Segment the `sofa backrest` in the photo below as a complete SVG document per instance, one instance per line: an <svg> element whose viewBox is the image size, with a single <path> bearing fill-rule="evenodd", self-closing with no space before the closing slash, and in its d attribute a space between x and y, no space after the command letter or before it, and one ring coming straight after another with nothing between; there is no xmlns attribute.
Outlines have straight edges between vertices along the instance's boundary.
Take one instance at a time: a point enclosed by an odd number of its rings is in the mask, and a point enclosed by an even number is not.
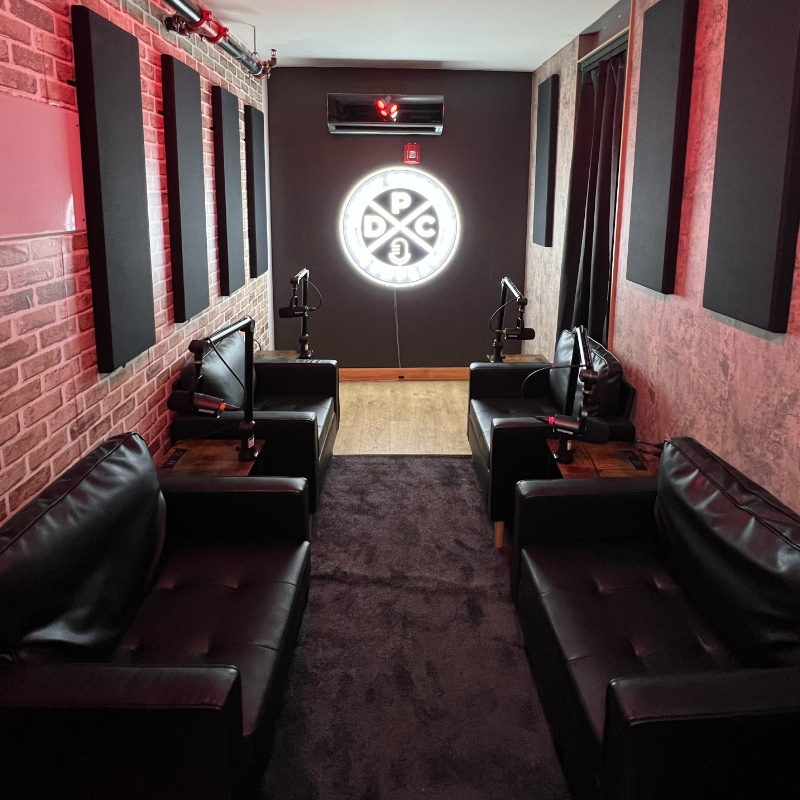
<svg viewBox="0 0 800 800"><path fill-rule="evenodd" d="M623 371L618 359L601 344L587 337L593 365L598 375L598 379L585 405L587 413L592 416L614 416L617 408ZM550 391L553 400L562 411L566 404L567 392L571 369L551 369L549 373ZM554 366L564 367L571 364L575 340L575 334L570 330L563 330L559 337L553 362ZM573 403L572 414L577 415L583 401L583 383L578 377Z"/></svg>
<svg viewBox="0 0 800 800"><path fill-rule="evenodd" d="M104 660L117 645L150 586L164 541L165 509L154 466L144 441L136 434L129 433L110 438L70 468L0 528L0 660L30 662L61 660Z"/></svg>
<svg viewBox="0 0 800 800"><path fill-rule="evenodd" d="M671 571L688 597L746 667L800 665L800 517L765 490L690 437L676 437L666 442L659 470L655 515L660 543Z"/></svg>
<svg viewBox="0 0 800 800"><path fill-rule="evenodd" d="M215 344L213 348L207 348L203 357L200 385L194 386L195 374L194 359L189 360L182 369L174 388L184 391L195 391L220 398L229 404L243 408L245 404L244 376L245 372L245 340L240 334L234 333Z"/></svg>

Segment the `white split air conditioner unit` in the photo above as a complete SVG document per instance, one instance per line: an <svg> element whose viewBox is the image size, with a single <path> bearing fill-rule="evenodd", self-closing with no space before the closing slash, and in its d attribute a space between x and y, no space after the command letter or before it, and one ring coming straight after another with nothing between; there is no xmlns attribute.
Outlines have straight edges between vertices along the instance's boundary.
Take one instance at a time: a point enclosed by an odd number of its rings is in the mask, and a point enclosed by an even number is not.
<svg viewBox="0 0 800 800"><path fill-rule="evenodd" d="M327 97L328 129L332 134L381 135L442 135L443 129L444 95L406 95L329 93Z"/></svg>

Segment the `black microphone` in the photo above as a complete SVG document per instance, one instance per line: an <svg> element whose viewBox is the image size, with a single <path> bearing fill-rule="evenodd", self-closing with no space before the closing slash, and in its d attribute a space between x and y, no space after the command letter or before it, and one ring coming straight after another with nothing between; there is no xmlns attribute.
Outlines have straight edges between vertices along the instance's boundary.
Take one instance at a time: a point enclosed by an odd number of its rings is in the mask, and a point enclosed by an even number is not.
<svg viewBox="0 0 800 800"><path fill-rule="evenodd" d="M540 420L549 423L557 432L567 434L591 443L603 444L609 442L609 433L608 426L602 421L590 416L583 416L579 418L574 418L561 415L553 415L548 417L539 417Z"/></svg>
<svg viewBox="0 0 800 800"><path fill-rule="evenodd" d="M512 340L533 340L535 337L535 330L532 328L523 327L517 328L503 329L503 335L505 339Z"/></svg>
<svg viewBox="0 0 800 800"><path fill-rule="evenodd" d="M181 412L192 411L202 414L211 415L218 418L223 410L239 411L240 407L228 403L220 398L196 392L174 390L168 398L167 405L170 410Z"/></svg>
<svg viewBox="0 0 800 800"><path fill-rule="evenodd" d="M305 314L305 307L301 306L286 306L278 309L279 318L290 318L302 316Z"/></svg>

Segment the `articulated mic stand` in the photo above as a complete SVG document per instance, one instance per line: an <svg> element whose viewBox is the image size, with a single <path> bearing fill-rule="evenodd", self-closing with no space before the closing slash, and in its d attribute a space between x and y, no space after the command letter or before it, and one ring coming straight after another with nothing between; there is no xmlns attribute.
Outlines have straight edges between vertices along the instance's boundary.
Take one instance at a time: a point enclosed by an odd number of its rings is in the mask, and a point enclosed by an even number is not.
<svg viewBox="0 0 800 800"><path fill-rule="evenodd" d="M309 269L303 269L290 279L292 287L292 296L287 307L279 308L278 313L281 318L301 317L301 333L299 340L298 359L308 359L312 357L312 352L309 348L308 319L310 312L317 309L308 305L308 293ZM298 284L301 288L301 293L298 299Z"/></svg>
<svg viewBox="0 0 800 800"><path fill-rule="evenodd" d="M509 339L514 340L531 340L536 337L534 329L524 327L523 313L528 301L518 290L508 277L502 277L501 282L501 306L495 314L499 313L498 327L495 331L495 338L493 344L493 352L488 358L491 363L499 363L504 361L503 353L504 341ZM517 319L515 328L508 328L504 327L505 306L509 303L507 296L509 290L512 294L514 299L517 303Z"/></svg>
<svg viewBox="0 0 800 800"><path fill-rule="evenodd" d="M567 386L564 417L572 419L575 393L579 376L582 382L582 400L578 415L578 420L575 431L572 424L568 430L557 422L555 424L558 435L558 447L554 458L561 463L568 464L573 462L572 438L585 430L587 413L585 407L585 401L590 396L599 377L593 367L587 334L584 326L580 325L573 329L575 336L569 377Z"/></svg>

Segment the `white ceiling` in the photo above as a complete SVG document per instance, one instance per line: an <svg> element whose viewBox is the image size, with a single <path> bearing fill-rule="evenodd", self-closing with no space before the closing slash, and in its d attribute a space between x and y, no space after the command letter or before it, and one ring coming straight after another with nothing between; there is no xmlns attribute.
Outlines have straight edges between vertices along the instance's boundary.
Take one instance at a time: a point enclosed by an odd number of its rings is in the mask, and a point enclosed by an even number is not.
<svg viewBox="0 0 800 800"><path fill-rule="evenodd" d="M279 66L357 66L532 71L608 12L615 0L427 0L271 0L204 0L199 4L206 5L244 47L258 51L262 59L268 57L270 48L276 48Z"/></svg>

